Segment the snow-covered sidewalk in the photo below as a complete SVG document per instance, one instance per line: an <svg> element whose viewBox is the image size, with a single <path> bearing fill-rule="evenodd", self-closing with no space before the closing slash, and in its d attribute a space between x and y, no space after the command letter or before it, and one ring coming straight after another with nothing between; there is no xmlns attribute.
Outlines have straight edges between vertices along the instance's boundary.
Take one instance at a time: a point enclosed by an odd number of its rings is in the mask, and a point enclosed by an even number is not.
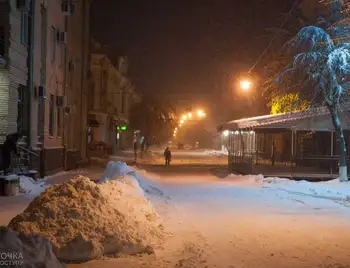
<svg viewBox="0 0 350 268"><path fill-rule="evenodd" d="M229 175L227 179L237 182L254 185L259 185L264 188L274 189L275 190L284 191L290 194L307 196L315 198L327 199L337 201L349 202L350 206L350 182L341 182L337 179L325 182L309 182L304 180L298 181L287 179L285 178L267 177L265 179L263 175L250 175L246 176L234 175Z"/></svg>

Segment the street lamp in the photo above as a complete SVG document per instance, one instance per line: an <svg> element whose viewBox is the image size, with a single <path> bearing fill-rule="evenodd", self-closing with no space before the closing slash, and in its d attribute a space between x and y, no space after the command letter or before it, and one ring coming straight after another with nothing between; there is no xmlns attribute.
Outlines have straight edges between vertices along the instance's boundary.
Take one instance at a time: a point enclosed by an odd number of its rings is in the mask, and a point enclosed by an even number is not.
<svg viewBox="0 0 350 268"><path fill-rule="evenodd" d="M187 116L185 115L183 115L182 118L183 120L187 120Z"/></svg>
<svg viewBox="0 0 350 268"><path fill-rule="evenodd" d="M197 110L197 113L198 117L205 117L206 115L204 111L202 110Z"/></svg>
<svg viewBox="0 0 350 268"><path fill-rule="evenodd" d="M183 124L184 122L184 120L180 120L180 124Z"/></svg>
<svg viewBox="0 0 350 268"><path fill-rule="evenodd" d="M252 82L247 80L243 80L241 81L240 82L240 86L242 90L246 91L250 89L252 85Z"/></svg>
<svg viewBox="0 0 350 268"><path fill-rule="evenodd" d="M191 112L188 113L188 118L192 118L192 116L193 116Z"/></svg>

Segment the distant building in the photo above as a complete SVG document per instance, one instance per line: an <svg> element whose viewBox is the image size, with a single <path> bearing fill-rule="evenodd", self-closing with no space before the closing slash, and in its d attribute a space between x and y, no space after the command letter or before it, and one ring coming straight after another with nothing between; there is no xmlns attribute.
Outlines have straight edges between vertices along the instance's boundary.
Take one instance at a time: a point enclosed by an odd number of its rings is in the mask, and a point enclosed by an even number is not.
<svg viewBox="0 0 350 268"><path fill-rule="evenodd" d="M88 121L90 121L88 143L93 143L104 142L112 153L116 150L124 148L126 145L127 132L123 131L117 131L118 127L125 126L129 124L130 107L135 98L136 93L130 80L127 76L128 63L126 57L120 57L117 65L114 65L107 55L102 52L101 47L95 40L92 43L91 66L91 80L89 106Z"/></svg>

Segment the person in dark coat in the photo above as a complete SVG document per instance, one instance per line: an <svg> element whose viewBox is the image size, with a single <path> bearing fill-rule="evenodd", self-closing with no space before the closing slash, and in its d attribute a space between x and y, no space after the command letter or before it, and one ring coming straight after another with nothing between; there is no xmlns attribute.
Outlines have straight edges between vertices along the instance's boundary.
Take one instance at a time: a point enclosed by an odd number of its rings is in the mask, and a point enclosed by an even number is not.
<svg viewBox="0 0 350 268"><path fill-rule="evenodd" d="M164 150L165 164L166 166L170 166L171 158L171 152L169 148L170 147L166 147L165 152Z"/></svg>
<svg viewBox="0 0 350 268"><path fill-rule="evenodd" d="M143 156L146 150L146 140L144 137L141 144L141 158L143 158Z"/></svg>
<svg viewBox="0 0 350 268"><path fill-rule="evenodd" d="M8 172L11 165L11 152L18 154L17 149L17 143L21 136L19 133L14 133L6 136L6 140L5 141L1 148L1 170L5 170L4 171L6 174Z"/></svg>
<svg viewBox="0 0 350 268"><path fill-rule="evenodd" d="M134 160L136 163L137 159L137 155L138 147L138 142L136 137L135 136L133 143L134 156Z"/></svg>

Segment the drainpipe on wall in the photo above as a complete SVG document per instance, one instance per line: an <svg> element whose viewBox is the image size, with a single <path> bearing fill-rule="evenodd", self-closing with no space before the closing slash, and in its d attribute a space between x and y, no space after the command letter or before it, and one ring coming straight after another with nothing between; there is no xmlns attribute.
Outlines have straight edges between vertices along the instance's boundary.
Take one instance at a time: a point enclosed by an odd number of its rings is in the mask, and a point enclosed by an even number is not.
<svg viewBox="0 0 350 268"><path fill-rule="evenodd" d="M35 20L35 0L31 0L30 3L29 17L28 30L28 40L27 51L28 55L27 62L28 74L27 83L27 87L29 99L28 106L28 116L29 120L28 125L28 131L27 135L28 143L28 147L31 148L32 146L31 136L32 112L31 105L32 107L32 101L34 89L34 42ZM30 160L31 155L29 153L29 164L31 159Z"/></svg>
<svg viewBox="0 0 350 268"><path fill-rule="evenodd" d="M66 115L65 116L65 112L63 109L62 132L62 145L64 148L64 157L63 168L66 169L67 165L67 156L68 140L69 132L70 118L70 114L68 114L68 120L64 120ZM68 48L65 44L64 46L65 52L64 58L64 62L63 83L63 95L65 99L66 97L66 105L68 105L68 99L67 88L68 84L67 79L67 66L68 52ZM64 31L68 33L68 16L65 16L65 27Z"/></svg>
<svg viewBox="0 0 350 268"><path fill-rule="evenodd" d="M82 23L83 43L82 42L83 47L81 51L82 51L81 71L81 75L80 100L80 114L81 120L80 133L80 137L82 137L79 147L80 147L80 156L83 157L82 155L82 151L84 150L83 146L83 142L86 141L87 137L87 122L83 120L84 115L83 106L84 87L85 83L84 82L84 78L87 70L85 68L86 60L85 62L85 57L86 51L84 45L85 47L85 42L83 41L89 42L89 40L86 40L86 1L82 1L82 5L83 15ZM86 157L86 151L85 154L84 158ZM81 159L81 160L85 160L86 159ZM83 133L83 129L85 130Z"/></svg>

